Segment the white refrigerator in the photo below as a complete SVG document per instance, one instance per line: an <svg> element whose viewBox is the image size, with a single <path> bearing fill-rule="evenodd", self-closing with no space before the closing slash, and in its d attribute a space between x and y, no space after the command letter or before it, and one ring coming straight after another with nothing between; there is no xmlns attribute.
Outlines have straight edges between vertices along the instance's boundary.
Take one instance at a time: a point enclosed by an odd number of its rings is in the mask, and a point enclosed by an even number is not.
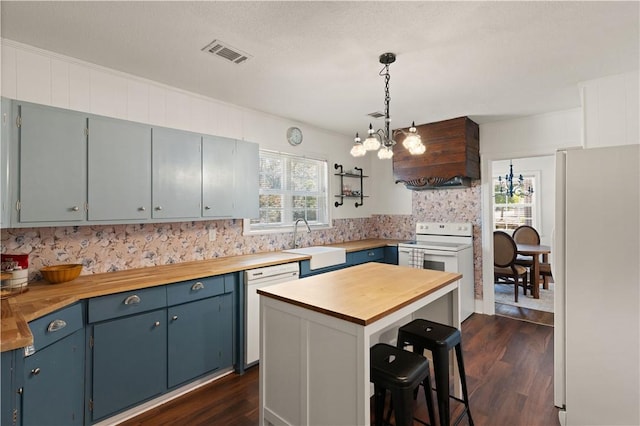
<svg viewBox="0 0 640 426"><path fill-rule="evenodd" d="M569 150L556 154L556 212L551 261L556 289L554 343L554 393L555 405L561 407L560 415L561 425L640 425L640 148L640 144L614 147Z"/></svg>

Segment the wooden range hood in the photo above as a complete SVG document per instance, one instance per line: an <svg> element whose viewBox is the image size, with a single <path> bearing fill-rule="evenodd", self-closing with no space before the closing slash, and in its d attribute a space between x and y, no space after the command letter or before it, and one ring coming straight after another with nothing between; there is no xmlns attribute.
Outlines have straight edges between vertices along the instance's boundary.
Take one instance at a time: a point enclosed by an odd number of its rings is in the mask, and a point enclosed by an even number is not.
<svg viewBox="0 0 640 426"><path fill-rule="evenodd" d="M420 155L412 155L399 143L393 147L393 172L397 183L404 183L408 189L416 190L435 189L470 186L471 180L480 178L479 133L479 125L467 117L460 117L448 120L416 126L417 131L426 147L425 153Z"/></svg>

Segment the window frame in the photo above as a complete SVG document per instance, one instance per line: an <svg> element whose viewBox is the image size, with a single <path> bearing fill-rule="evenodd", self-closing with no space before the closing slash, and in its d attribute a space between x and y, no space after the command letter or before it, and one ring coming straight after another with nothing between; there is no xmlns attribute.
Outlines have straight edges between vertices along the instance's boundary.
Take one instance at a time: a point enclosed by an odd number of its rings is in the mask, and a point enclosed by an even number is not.
<svg viewBox="0 0 640 426"><path fill-rule="evenodd" d="M521 208L531 207L531 226L537 229L541 229L541 215L539 198L540 192L540 171L522 171L522 175L525 181L529 180L531 181L534 192L531 197L531 203L496 203L496 189L499 176L504 180L504 175L493 175L491 188L492 192L492 221L493 231L500 230L505 232L512 233L515 228L509 228L507 223L504 227L499 228L496 226L497 220L496 209L502 206L507 207L520 204ZM525 224L524 223L516 225L519 226ZM507 202L510 197L507 197Z"/></svg>
<svg viewBox="0 0 640 426"><path fill-rule="evenodd" d="M320 158L312 156L295 154L265 149L259 149L260 160L265 152L270 157L279 158L289 162L297 160L304 161L322 162L321 171L325 175L319 177L320 191L313 193L314 196L325 197L324 213L320 210L324 207L319 206L318 216L325 216L327 220L313 221L309 221L309 226L313 229L328 229L332 227L331 212L329 178L329 161L325 158ZM279 190L267 190L259 189L259 196L270 194L280 194L284 196L283 204L283 216L281 224L263 225L252 223L252 219L243 219L243 234L264 234L290 232L294 229L294 208L292 204L292 196L305 196L305 191L298 191L283 188ZM282 177L283 186L287 185L287 176ZM287 175L289 171L285 169L283 174Z"/></svg>

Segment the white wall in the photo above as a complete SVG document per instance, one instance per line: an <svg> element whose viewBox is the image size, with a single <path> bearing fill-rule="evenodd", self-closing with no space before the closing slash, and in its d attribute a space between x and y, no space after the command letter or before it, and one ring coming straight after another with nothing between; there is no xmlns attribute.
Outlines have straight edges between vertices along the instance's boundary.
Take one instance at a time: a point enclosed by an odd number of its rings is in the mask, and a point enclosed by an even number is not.
<svg viewBox="0 0 640 426"><path fill-rule="evenodd" d="M639 128L640 112L639 102L640 90L640 75L638 71L626 73L584 82L579 85L581 93L584 115L584 131L585 147L590 148L623 145L640 144L640 132Z"/></svg>
<svg viewBox="0 0 640 426"><path fill-rule="evenodd" d="M582 146L582 112L580 108L508 120L480 124L481 181L482 211L482 245L483 309L484 313L491 314L495 313L493 275L493 220L492 213L493 209L492 190L493 162L502 160L531 158L530 162L539 157L554 156L557 149ZM544 231L546 241L550 233L549 226L553 228L553 218L546 218L547 225ZM550 198L549 203L555 203Z"/></svg>
<svg viewBox="0 0 640 426"><path fill-rule="evenodd" d="M255 142L262 148L329 160L329 200L333 219L367 217L373 212L379 198L387 199L378 195L376 179L365 180L365 194L369 195L363 206L356 209L352 202L337 208L333 207L334 195L340 193L339 178L333 175L335 163L343 164L346 168L363 167L366 175L376 175L371 168L371 156L360 159L353 158L348 154L354 141L349 137L303 123L226 103L139 77L2 38L1 93L3 97L134 121ZM303 144L294 148L286 142L286 129L291 126L299 126L304 134Z"/></svg>

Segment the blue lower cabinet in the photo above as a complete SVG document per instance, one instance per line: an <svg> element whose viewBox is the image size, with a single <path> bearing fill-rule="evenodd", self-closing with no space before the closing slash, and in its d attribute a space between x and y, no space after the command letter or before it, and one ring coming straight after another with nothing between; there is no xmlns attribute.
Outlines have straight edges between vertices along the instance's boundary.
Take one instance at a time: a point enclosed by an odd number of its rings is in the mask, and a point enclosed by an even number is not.
<svg viewBox="0 0 640 426"><path fill-rule="evenodd" d="M233 324L234 306L234 294L227 294L219 297L219 307L218 328L217 326L219 345L219 361L221 368L233 367L234 363L234 332L235 328Z"/></svg>
<svg viewBox="0 0 640 426"><path fill-rule="evenodd" d="M92 387L92 417L94 421L113 414L166 391L167 385L167 339L166 308L99 323L93 325L93 340L92 363L93 376Z"/></svg>
<svg viewBox="0 0 640 426"><path fill-rule="evenodd" d="M231 334L232 327L231 294L226 294L168 308L168 384L170 388L188 381L202 375L231 365L231 351L232 347Z"/></svg>
<svg viewBox="0 0 640 426"><path fill-rule="evenodd" d="M0 425L15 425L18 419L17 400L17 387L15 383L15 372L14 355L20 351L6 351L1 353L0 366Z"/></svg>
<svg viewBox="0 0 640 426"><path fill-rule="evenodd" d="M398 247L396 246L386 246L384 249L384 263L397 265L398 263Z"/></svg>
<svg viewBox="0 0 640 426"><path fill-rule="evenodd" d="M23 359L23 385L21 414L23 426L59 425L64 426L82 425L84 410L84 330L78 330L42 349L37 349L35 353Z"/></svg>
<svg viewBox="0 0 640 426"><path fill-rule="evenodd" d="M384 248L382 247L371 249L363 250L347 253L347 263L351 266L369 262L382 262L384 259Z"/></svg>

